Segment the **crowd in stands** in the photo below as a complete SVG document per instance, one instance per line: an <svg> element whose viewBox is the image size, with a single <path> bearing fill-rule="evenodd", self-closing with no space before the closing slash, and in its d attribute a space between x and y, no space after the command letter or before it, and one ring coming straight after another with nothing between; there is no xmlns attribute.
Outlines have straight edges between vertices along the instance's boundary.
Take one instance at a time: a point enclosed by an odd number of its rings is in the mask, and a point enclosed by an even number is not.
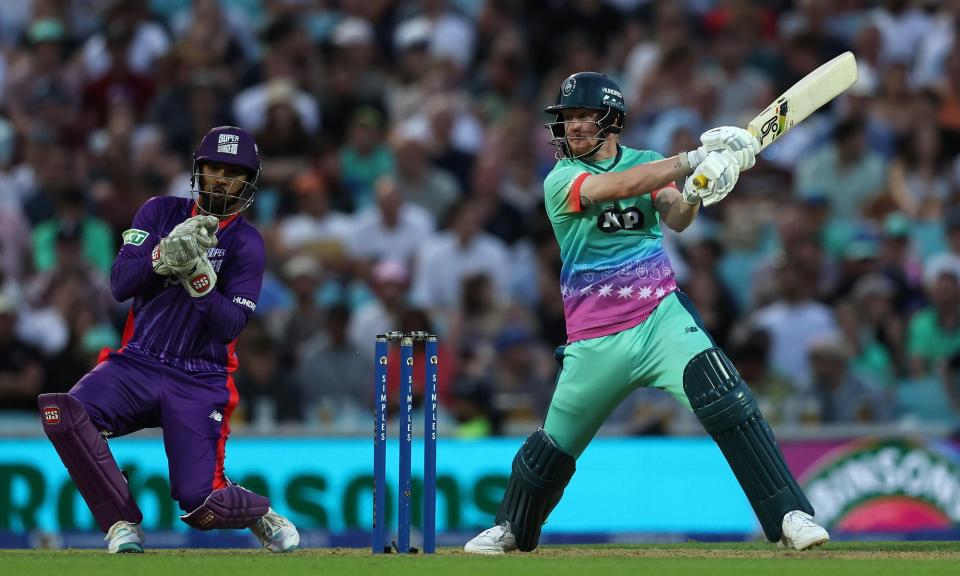
<svg viewBox="0 0 960 576"><path fill-rule="evenodd" d="M95 364L102 348L118 348L130 303L112 299L109 278L112 261L139 205L154 195L190 196L191 152L210 127L231 123L254 133L263 157L263 176L253 206L245 213L267 240L267 272L255 314L238 342L240 406L234 424L268 432L287 422L326 432L367 433L371 422L374 335L387 330L427 330L440 335L441 428L448 436L489 436L542 421L558 367L551 352L566 340L559 276L559 250L543 207L543 178L555 162L542 114L566 76L581 69L605 72L623 88L629 110L621 144L671 155L697 146L700 132L720 124L743 125L795 81L844 50L855 51L861 79L849 91L768 149L725 201L708 209L682 235L663 230L678 284L698 306L706 326L759 396L768 419L775 424L959 422L960 407L960 2L920 0L540 0L23 0L0 8L0 420L35 414L37 393L66 391ZM676 403L658 390L641 390L626 401L612 421L630 434L669 434L686 416Z"/></svg>

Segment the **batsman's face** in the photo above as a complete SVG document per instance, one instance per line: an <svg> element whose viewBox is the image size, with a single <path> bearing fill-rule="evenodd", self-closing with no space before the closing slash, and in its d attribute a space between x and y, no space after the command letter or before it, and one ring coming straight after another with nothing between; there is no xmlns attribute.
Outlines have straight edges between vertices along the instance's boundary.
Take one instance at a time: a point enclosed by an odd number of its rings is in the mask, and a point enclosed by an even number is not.
<svg viewBox="0 0 960 576"><path fill-rule="evenodd" d="M598 135L600 128L598 123L602 116L602 111L581 108L576 108L561 111L561 116L564 122L565 133L569 147L573 155L578 155L586 152L593 148L601 139Z"/></svg>

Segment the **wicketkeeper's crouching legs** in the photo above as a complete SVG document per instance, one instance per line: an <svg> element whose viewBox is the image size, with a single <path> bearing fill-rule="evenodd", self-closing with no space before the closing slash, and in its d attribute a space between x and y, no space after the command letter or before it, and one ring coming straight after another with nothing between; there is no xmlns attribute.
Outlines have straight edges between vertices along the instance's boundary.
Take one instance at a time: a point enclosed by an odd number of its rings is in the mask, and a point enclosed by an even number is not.
<svg viewBox="0 0 960 576"><path fill-rule="evenodd" d="M717 444L728 462L753 508L768 539L772 542L781 540L783 516L796 509L812 516L814 511L786 464L769 425L765 420L750 389L720 348L710 348L696 355L686 366L683 376L683 385L694 413Z"/></svg>
<svg viewBox="0 0 960 576"><path fill-rule="evenodd" d="M100 529L106 533L118 520L138 524L142 522L142 514L131 494L126 481L111 453L104 438L91 421L86 409L77 399L68 394L41 394L38 399L44 430L67 469L79 492L89 507Z"/></svg>

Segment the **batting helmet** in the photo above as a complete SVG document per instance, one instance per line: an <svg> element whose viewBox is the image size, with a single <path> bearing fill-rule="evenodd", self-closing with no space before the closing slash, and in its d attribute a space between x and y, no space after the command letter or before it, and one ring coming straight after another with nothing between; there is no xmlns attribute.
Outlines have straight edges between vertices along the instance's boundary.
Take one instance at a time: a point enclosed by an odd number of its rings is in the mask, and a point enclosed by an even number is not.
<svg viewBox="0 0 960 576"><path fill-rule="evenodd" d="M571 157L566 135L565 124L561 117L561 112L566 109L581 108L603 111L603 116L596 121L598 129L596 135L583 139L602 140L588 152L575 156L577 158L591 155L599 149L608 134L617 134L621 131L627 111L622 92L617 84L604 74L593 72L578 72L566 78L561 85L555 103L545 109L545 113L557 115L557 121L546 124L551 133L550 143L557 147L557 157Z"/></svg>

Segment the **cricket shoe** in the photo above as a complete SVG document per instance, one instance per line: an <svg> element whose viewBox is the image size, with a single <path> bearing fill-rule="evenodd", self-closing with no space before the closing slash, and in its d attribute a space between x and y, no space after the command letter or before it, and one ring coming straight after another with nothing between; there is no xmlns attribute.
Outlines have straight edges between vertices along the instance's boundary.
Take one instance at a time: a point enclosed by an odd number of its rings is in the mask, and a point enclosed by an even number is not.
<svg viewBox="0 0 960 576"><path fill-rule="evenodd" d="M118 521L112 525L104 538L108 543L108 552L112 554L119 553L144 553L143 544L145 541L145 536L140 526L137 524L124 521Z"/></svg>
<svg viewBox="0 0 960 576"><path fill-rule="evenodd" d="M781 544L785 547L792 547L799 551L805 550L815 546L821 545L829 541L829 534L824 528L814 522L810 515L802 511L794 510L785 515L782 522L782 533Z"/></svg>
<svg viewBox="0 0 960 576"><path fill-rule="evenodd" d="M299 545L300 537L296 528L289 520L269 508L267 513L250 526L250 531L257 536L263 547L274 553L285 553L294 551Z"/></svg>
<svg viewBox="0 0 960 576"><path fill-rule="evenodd" d="M517 546L515 537L512 532L510 524L507 520L482 532L468 542L464 547L465 552L476 554L493 555L498 555L517 550Z"/></svg>

